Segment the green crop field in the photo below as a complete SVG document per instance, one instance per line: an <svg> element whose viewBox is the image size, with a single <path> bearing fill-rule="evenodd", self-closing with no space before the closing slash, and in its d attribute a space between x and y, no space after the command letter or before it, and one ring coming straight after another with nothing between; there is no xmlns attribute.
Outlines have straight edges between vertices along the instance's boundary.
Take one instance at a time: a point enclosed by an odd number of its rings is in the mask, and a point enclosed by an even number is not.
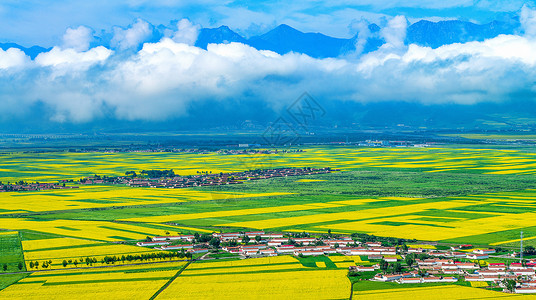
<svg viewBox="0 0 536 300"><path fill-rule="evenodd" d="M194 174L198 171L227 172L261 168L288 167L328 167L342 169L334 173L253 181L238 185L175 189L134 188L108 185L82 186L77 189L0 193L0 228L20 233L0 235L1 248L0 269L5 261L9 271L17 271L18 265L25 258L23 268L35 273L1 274L0 289L5 287L0 296L28 296L25 286L52 297L64 287L69 295L95 284L105 291L129 297L129 288L137 288L150 281L154 283L144 289L144 295L151 296L167 283L173 281L157 298L171 298L170 291L182 291L179 286L191 287L197 280L205 286L213 283L220 269L215 265L204 273L193 264L172 281L182 265L178 262L176 267L132 277L131 283L119 289L117 283L125 284L123 271L86 274L79 271L62 274L62 261L81 261L79 265L69 262L67 268L83 269L91 266L80 260L92 255L100 260L105 256L138 255L155 253L154 249L135 247L134 243L150 236L172 234L226 232L253 230L323 233L366 233L378 236L433 241L449 244L466 243L485 246L519 247L519 232L524 231L525 245L536 245L536 153L529 149L425 148L367 148L318 146L306 148L305 152L264 155L239 155L164 153L0 153L0 181L53 181L93 175L122 175L126 170L172 169L180 175ZM281 276L294 284L299 276L308 276L310 282L324 282L330 283L316 292L323 296L331 285L341 295L350 293L345 271L354 261L339 260L323 257L294 259L285 269L278 269L277 264L265 268L250 266L242 268L233 265L234 276L277 279ZM211 254L215 258L232 260L237 257L219 254ZM219 282L216 287L229 290L229 284ZM50 272L39 276L37 271L44 269ZM232 295L239 296L241 291L233 290ZM360 296L361 290L357 289L355 295ZM374 264L365 260L364 265ZM102 295L96 292L90 297Z"/></svg>

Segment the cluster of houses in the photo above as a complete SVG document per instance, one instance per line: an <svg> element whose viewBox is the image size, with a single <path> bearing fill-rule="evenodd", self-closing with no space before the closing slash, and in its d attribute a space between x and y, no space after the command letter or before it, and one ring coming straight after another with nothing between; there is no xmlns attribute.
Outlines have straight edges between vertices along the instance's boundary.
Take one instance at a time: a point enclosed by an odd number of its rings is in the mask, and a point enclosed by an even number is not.
<svg viewBox="0 0 536 300"><path fill-rule="evenodd" d="M67 189L78 188L78 186L65 186L64 184L54 183L17 183L13 184L9 183L5 184L0 183L0 192L28 191L50 190L53 189Z"/></svg>
<svg viewBox="0 0 536 300"><path fill-rule="evenodd" d="M406 252L399 248L383 246L381 242L370 242L362 243L354 240L349 237L327 238L303 237L285 237L280 233L267 233L263 231L251 232L213 233L212 237L218 238L225 245L220 248L227 252L247 257L275 256L280 255L311 256L338 254L356 256L367 256L368 260L383 260L387 262L397 262L403 255L425 253L428 258L424 259L417 258L410 271L398 274L384 274L379 272L380 264L361 266L350 266L349 270L353 272L377 272L372 280L384 282L396 282L401 284L424 283L450 283L455 282L462 278L469 282L475 281L494 282L503 287L503 279L510 279L515 280L517 285L515 291L519 293L536 293L536 260L529 260L524 263L512 263L508 265L501 263L490 263L484 267L473 261L489 258L489 255L495 253L495 249L467 249L468 245L461 247L453 247L448 251L440 251L422 248L408 248ZM168 236L154 237L150 242L138 242L139 246L152 247L162 250L183 250L193 253L203 253L209 251L207 244L194 244L195 235L182 235L180 236ZM232 241L237 243L228 243Z"/></svg>
<svg viewBox="0 0 536 300"><path fill-rule="evenodd" d="M80 184L90 185L95 184L120 184L135 187L170 188L182 188L204 186L212 186L234 184L239 184L248 181L281 177L309 175L322 174L330 173L337 170L329 168L314 168L307 167L303 168L291 168L263 169L240 172L224 173L205 173L197 175L183 176L177 175L173 177L161 178L142 178L125 176L101 178L102 177L88 177L81 179Z"/></svg>
<svg viewBox="0 0 536 300"><path fill-rule="evenodd" d="M427 283L453 282L457 282L459 278L450 276L451 277L445 276L419 276L418 272L412 271L413 272L408 272L397 274L383 274L379 273L372 279L376 281L387 282L397 282L401 284Z"/></svg>
<svg viewBox="0 0 536 300"><path fill-rule="evenodd" d="M396 247L383 247L381 242L374 242L362 243L355 241L349 237L319 239L312 237L295 237L289 238L280 233L266 233L263 231L255 231L253 232L213 233L212 236L219 239L223 243L227 243L231 241L235 241L237 246L222 246L222 250L230 253L237 254L247 257L264 256L290 255L301 256L315 256L335 254L366 256L370 259L383 259L389 262L398 261L393 256L397 254ZM151 241L139 242L136 244L139 246L156 248L162 250L179 250L183 249L190 252L199 253L208 251L207 246L202 244L193 244L195 237L192 235L181 235L179 236L161 236L153 237ZM249 244L239 245L249 241L255 241L255 243ZM178 244L175 242L182 241Z"/></svg>
<svg viewBox="0 0 536 300"><path fill-rule="evenodd" d="M161 250L169 251L170 250L179 250L184 249L185 252L189 252L193 254L201 253L205 253L209 251L208 245L204 244L193 244L195 238L194 235L182 235L180 236L157 236L152 238L151 241L142 242L138 242L136 246L147 247L152 247ZM186 244L181 244L171 245L172 243L177 241L188 242L190 243Z"/></svg>

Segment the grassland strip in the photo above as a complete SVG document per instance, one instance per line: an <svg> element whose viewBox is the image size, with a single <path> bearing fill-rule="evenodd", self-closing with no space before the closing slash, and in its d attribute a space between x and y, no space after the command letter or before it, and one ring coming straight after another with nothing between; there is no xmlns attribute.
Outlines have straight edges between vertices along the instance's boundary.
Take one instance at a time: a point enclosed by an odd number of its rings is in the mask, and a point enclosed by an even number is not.
<svg viewBox="0 0 536 300"><path fill-rule="evenodd" d="M169 279L167 283L158 290L149 300L153 300L161 293L178 277L193 261L189 261L171 278Z"/></svg>

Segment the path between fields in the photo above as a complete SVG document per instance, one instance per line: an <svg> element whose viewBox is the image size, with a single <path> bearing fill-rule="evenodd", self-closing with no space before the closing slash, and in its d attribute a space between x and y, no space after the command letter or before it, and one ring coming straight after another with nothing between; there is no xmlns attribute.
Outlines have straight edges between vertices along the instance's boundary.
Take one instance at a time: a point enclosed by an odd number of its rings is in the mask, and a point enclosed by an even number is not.
<svg viewBox="0 0 536 300"><path fill-rule="evenodd" d="M158 290L149 300L153 300L162 292L179 276L191 263L195 261L195 260L191 261L188 261L173 277L169 279L167 283Z"/></svg>

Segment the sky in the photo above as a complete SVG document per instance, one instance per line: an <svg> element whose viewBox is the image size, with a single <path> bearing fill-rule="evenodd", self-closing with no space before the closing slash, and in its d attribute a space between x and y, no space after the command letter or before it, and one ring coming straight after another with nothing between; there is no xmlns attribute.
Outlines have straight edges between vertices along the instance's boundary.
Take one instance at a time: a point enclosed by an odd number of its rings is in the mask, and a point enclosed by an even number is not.
<svg viewBox="0 0 536 300"><path fill-rule="evenodd" d="M81 124L95 121L105 117L129 121L157 121L186 116L208 100L224 104L238 100L246 102L262 101L263 106L278 111L305 91L324 101L352 101L362 103L388 101L414 102L429 105L452 103L464 105L514 100L520 97L533 99L536 89L536 11L533 3L517 1L426 1L366 0L355 6L354 1L275 1L270 3L243 1L179 1L175 0L87 1L25 1L5 0L0 3L0 36L3 41L16 42L28 46L36 44L52 48L33 59L18 49L0 50L0 122L27 117L30 110L46 110L48 122ZM377 50L368 54L351 53L338 57L319 59L298 53L277 54L238 43L208 45L206 50L194 46L200 28L226 25L246 36L261 34L283 22L303 31L320 32L338 37L350 37L359 31L362 36L369 34L360 24L365 21L381 24L380 36L386 43ZM431 20L458 19L486 23L505 14L514 14L520 17L520 32L510 35L501 35L487 40L447 45L434 49L404 42L409 24L423 18ZM154 41L154 30L163 24L164 35ZM109 38L109 45L100 45L97 40L103 37Z"/></svg>
<svg viewBox="0 0 536 300"><path fill-rule="evenodd" d="M363 18L373 22L380 22L384 19L398 15L404 15L411 22L423 19L433 20L450 19L459 19L482 23L488 22L505 13L518 12L524 4L534 2L519 0L497 1L484 0L480 1L460 0L445 1L441 0L418 1L384 0L367 0L357 1L339 0L325 1L317 0L295 1L255 1L203 0L198 1L176 0L95 0L91 1L73 0L57 0L53 1L33 0L2 0L0 4L0 41L19 43L26 46L37 44L47 47L53 46L60 42L66 28L83 25L91 28L97 32L103 31L111 31L114 26L126 27L139 18L155 25L168 25L171 21L186 18L203 27L215 27L225 25L245 36L251 36L266 32L279 24L284 23L306 32L318 32L337 37L348 37L356 33L350 24Z"/></svg>

